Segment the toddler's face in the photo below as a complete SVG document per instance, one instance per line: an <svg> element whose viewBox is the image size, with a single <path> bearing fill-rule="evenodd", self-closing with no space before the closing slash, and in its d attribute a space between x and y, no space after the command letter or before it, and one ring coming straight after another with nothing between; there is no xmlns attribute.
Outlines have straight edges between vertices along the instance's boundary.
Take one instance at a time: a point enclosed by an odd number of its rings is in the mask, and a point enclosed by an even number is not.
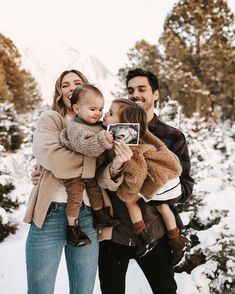
<svg viewBox="0 0 235 294"><path fill-rule="evenodd" d="M106 112L103 118L103 124L106 128L107 126L107 125L119 123L121 122L120 119L119 114L119 110L120 106L119 103L112 103L108 112Z"/></svg>
<svg viewBox="0 0 235 294"><path fill-rule="evenodd" d="M76 114L77 115L84 121L89 124L94 124L99 121L103 114L104 101L103 97L92 92L89 92L89 95L88 93L79 101L75 104L73 105L73 109Z"/></svg>

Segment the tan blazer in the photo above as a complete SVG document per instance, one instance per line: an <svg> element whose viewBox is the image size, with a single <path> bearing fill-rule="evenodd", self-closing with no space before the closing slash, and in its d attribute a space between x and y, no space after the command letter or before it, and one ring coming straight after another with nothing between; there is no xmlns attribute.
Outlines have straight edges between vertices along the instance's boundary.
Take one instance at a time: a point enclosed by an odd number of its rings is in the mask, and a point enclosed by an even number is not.
<svg viewBox="0 0 235 294"><path fill-rule="evenodd" d="M59 141L59 135L62 129L66 128L66 119L57 112L52 110L50 110L43 113L39 119L34 135L33 142L33 153L38 163L44 168L38 185L33 188L29 200L24 220L25 222L30 223L33 221L35 225L41 228L45 219L47 211L54 195L59 187L60 179L66 179L78 177L80 176L89 178L94 177L96 166L96 159L91 157L84 156L68 149L62 146Z"/></svg>

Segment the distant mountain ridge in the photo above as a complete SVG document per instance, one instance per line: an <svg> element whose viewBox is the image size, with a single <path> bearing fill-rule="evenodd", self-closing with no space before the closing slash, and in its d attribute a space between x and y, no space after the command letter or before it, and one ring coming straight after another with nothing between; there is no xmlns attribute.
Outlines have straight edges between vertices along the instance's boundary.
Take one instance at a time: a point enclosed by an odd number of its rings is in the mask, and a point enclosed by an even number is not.
<svg viewBox="0 0 235 294"><path fill-rule="evenodd" d="M53 42L53 44L44 44L40 47L32 47L24 48L20 50L22 57L22 66L31 72L31 73L35 78L41 89L43 102L46 104L51 104L55 81L62 71L70 69L77 69L86 75L90 83L94 84L101 90L104 95L106 102L105 108L108 107L111 101L114 97L111 92L116 92L118 88L119 82L117 76L113 75L99 59L89 54L82 54L75 48L64 42Z"/></svg>

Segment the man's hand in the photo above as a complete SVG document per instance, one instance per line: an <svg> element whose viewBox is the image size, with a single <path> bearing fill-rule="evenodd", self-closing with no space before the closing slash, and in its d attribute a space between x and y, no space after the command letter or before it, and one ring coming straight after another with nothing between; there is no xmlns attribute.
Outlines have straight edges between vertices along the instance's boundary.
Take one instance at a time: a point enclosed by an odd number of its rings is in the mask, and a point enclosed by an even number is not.
<svg viewBox="0 0 235 294"><path fill-rule="evenodd" d="M39 182L40 177L42 172L41 166L39 165L34 165L34 169L32 173L31 174L31 180L32 184L36 186Z"/></svg>

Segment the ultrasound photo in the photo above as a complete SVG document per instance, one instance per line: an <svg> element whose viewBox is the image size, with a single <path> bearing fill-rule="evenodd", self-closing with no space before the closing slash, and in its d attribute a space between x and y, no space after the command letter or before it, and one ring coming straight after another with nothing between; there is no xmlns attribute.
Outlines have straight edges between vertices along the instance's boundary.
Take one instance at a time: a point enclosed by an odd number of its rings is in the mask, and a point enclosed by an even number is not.
<svg viewBox="0 0 235 294"><path fill-rule="evenodd" d="M132 145L133 146L138 145L139 141L139 130L140 128L139 123L119 123L117 124L112 124L107 126L107 131L111 132L113 135L115 142L119 143L121 139L123 141L127 144L131 146Z"/></svg>

